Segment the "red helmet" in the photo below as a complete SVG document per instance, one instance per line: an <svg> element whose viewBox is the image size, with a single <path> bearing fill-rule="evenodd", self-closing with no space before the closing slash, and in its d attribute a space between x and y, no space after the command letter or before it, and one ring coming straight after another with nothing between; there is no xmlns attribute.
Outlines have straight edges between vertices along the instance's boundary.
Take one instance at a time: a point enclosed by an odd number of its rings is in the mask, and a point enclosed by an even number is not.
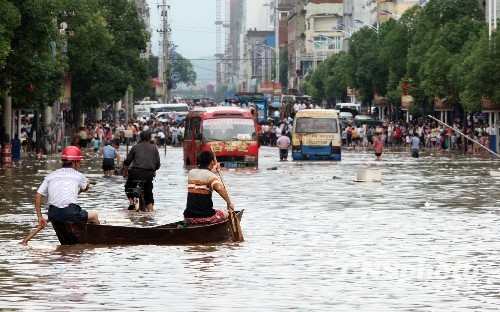
<svg viewBox="0 0 500 312"><path fill-rule="evenodd" d="M74 161L72 160L79 161L83 160L83 155L80 149L75 146L67 146L62 152L61 160Z"/></svg>

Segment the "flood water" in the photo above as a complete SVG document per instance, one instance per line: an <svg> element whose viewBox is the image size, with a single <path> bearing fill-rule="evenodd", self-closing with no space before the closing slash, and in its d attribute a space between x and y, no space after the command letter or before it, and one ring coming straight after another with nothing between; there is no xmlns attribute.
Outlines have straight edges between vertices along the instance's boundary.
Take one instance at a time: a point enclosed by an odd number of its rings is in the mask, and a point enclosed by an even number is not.
<svg viewBox="0 0 500 312"><path fill-rule="evenodd" d="M342 162L280 162L277 148L261 147L258 169L223 169L229 193L237 209L246 209L241 224L246 242L192 246L61 246L50 224L30 241L30 248L16 244L37 226L33 200L36 190L49 171L59 167L57 159L49 156L47 160L24 159L16 168L0 169L0 309L17 310L93 311L99 310L231 311L278 311L283 310L318 311L498 311L500 304L500 262L498 226L500 219L500 180L489 173L500 171L500 160L491 155L473 156L447 152L424 152L419 159L413 159L406 149L385 150L382 162L375 162L372 150L343 150ZM182 165L182 149L169 147L165 156L160 152L162 164L154 183L155 211L151 213L127 212L128 202L123 193L124 177L105 178L102 174L100 158L87 157L80 170L98 184L79 196L82 208L99 211L100 220L129 218L137 226L151 226L181 220L187 193L187 170ZM383 183L355 183L357 169L380 169ZM224 208L224 201L214 193L214 204Z"/></svg>

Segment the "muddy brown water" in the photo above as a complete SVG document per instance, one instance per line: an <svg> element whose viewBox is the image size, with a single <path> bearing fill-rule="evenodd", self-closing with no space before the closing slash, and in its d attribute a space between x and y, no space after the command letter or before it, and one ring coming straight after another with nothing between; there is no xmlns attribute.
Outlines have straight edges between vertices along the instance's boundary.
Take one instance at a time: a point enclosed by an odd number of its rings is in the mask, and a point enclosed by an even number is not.
<svg viewBox="0 0 500 312"><path fill-rule="evenodd" d="M425 151L419 159L411 159L409 151L402 149L385 151L382 162L376 162L371 150L344 150L342 162L280 162L277 148L261 147L258 169L223 169L230 196L238 209L246 209L241 225L246 242L195 246L61 246L50 225L34 237L29 248L16 244L37 226L33 203L34 194L48 172L60 166L55 157L44 160L25 159L14 168L0 168L0 309L19 310L93 311L98 310L241 311L278 310L326 311L497 311L500 303L500 264L498 226L500 219L500 179L492 176L489 171L499 172L500 162L491 156L466 156L457 153ZM161 150L162 166L154 183L155 212L143 214L126 211L127 201L123 193L124 178L120 177L106 178L101 174L101 159L88 156L80 171L97 183L90 191L79 195L82 208L98 210L101 219L131 219L136 226L151 226L180 220L185 204L187 181L180 148L168 148L166 157ZM355 183L357 169L377 169L382 171L382 183ZM214 194L214 203L221 208L224 202Z"/></svg>

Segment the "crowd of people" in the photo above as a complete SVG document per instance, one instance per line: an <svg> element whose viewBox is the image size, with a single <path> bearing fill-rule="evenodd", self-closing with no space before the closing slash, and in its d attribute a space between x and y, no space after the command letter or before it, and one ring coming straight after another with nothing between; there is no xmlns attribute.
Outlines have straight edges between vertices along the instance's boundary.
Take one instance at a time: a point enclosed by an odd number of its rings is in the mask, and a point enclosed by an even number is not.
<svg viewBox="0 0 500 312"><path fill-rule="evenodd" d="M101 153L103 158L103 170L105 175L113 175L116 163L120 162L117 149L121 144L132 144L132 148L123 163L122 175L127 178L125 185L125 192L130 204L128 210L135 209L134 199L130 189L137 186L138 181L143 181L145 205L148 211L154 210L153 180L160 165L158 147L167 144L177 146L183 141L184 125L173 120L163 122L153 119L147 120L121 121L112 126L106 121L91 123L78 129L73 139L73 144L62 151L62 168L53 172L46 177L35 196L35 207L40 227L46 226L47 220L41 215L41 199L48 196L49 208L48 221L77 221L99 223L98 214L92 210L88 212L80 208L77 203L78 194L88 190L91 184L78 170L83 157L83 152ZM456 118L451 127L443 127L438 123L432 121L411 123L386 119L381 125L373 126L342 123L341 135L343 148L373 148L377 161L381 160L382 154L386 148L407 146L411 151L412 157L419 157L420 148L450 150L460 148L465 141L458 131L462 127ZM191 224L203 224L219 222L229 217L227 211L213 210L212 193L214 189L226 201L228 209L235 209L223 185L214 172L218 165L212 151L204 151L198 155L198 168L190 170L188 174L188 192L186 208L184 212L185 221ZM303 109L317 108L313 103L303 102L290 102L284 104L280 114L274 114L266 121L258 125L260 144L278 148L281 162L287 159L295 113ZM468 127L466 134L485 147L489 147L489 134L494 130L485 123L476 123L475 129ZM246 108L256 114L256 106L251 103L226 102L222 104ZM479 152L478 144L471 144L469 152L474 153ZM30 126L24 125L21 133L28 133ZM61 187L65 182L75 186L71 188ZM204 107L213 103L202 103Z"/></svg>

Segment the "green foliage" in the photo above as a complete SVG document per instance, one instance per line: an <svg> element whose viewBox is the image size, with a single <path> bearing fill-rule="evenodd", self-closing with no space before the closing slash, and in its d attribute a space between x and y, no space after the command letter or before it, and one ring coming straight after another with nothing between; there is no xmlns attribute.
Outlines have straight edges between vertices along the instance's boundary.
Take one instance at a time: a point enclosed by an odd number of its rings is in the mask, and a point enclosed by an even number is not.
<svg viewBox="0 0 500 312"><path fill-rule="evenodd" d="M460 88L454 67L459 63L463 48L471 36L478 33L484 21L475 0L462 0L458 2L453 0L436 0L430 2L421 10L416 23L408 55L408 75L412 78L414 87L427 98L426 102L432 104L435 99L444 99L454 105L458 105Z"/></svg>
<svg viewBox="0 0 500 312"><path fill-rule="evenodd" d="M191 62L180 54L176 52L175 61L171 63L172 68L171 72L177 72L180 77L180 82L184 83L188 86L195 85L197 75L193 68L193 66Z"/></svg>
<svg viewBox="0 0 500 312"><path fill-rule="evenodd" d="M486 27L480 32L480 37L471 37L467 43L460 58L461 62L457 63L454 69L453 73L457 79L457 84L461 86L460 99L462 104L466 111L473 112L478 111L483 98L491 100L495 103L500 103L500 48L500 35L498 31L494 32L490 41L488 37Z"/></svg>
<svg viewBox="0 0 500 312"><path fill-rule="evenodd" d="M113 102L119 100L130 86L138 90L147 90L151 83L148 73L148 64L146 60L140 58L140 53L145 50L148 37L144 30L144 22L140 20L134 3L126 0L101 1L95 0L76 2L68 0L65 7L66 11L74 11L76 16L67 22L75 30L75 35L68 38L70 70L72 77L72 93L73 103L88 107L95 107L102 102Z"/></svg>
<svg viewBox="0 0 500 312"><path fill-rule="evenodd" d="M10 1L6 0L0 0L0 70L4 68L6 64L6 59L8 55L11 51L11 41L14 34L14 29L20 25L21 18L19 10Z"/></svg>
<svg viewBox="0 0 500 312"><path fill-rule="evenodd" d="M58 8L58 1L38 0L20 1L10 1L17 8L20 18L20 22L16 27L17 15L16 10L8 5L2 7L10 12L5 18L13 22L13 34L11 42L11 51L5 60L5 65L1 71L3 90L10 90L14 104L28 104L33 107L37 108L52 104L59 96L60 87L63 77L63 73L67 67L66 58L59 54L54 57L50 42L59 43L59 32L54 22L54 13Z"/></svg>

